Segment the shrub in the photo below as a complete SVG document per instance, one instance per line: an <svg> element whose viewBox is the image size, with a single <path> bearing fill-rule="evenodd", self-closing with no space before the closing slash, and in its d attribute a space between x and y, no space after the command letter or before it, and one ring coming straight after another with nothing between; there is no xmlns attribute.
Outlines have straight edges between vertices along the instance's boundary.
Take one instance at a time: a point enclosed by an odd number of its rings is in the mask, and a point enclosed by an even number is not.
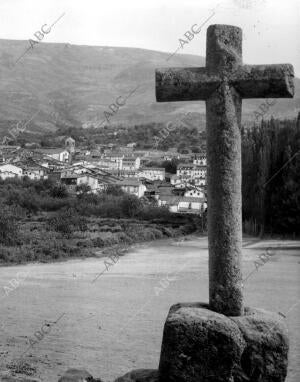
<svg viewBox="0 0 300 382"><path fill-rule="evenodd" d="M104 240L102 238L98 237L97 237L93 239L92 240L93 246L96 247L103 247L105 244Z"/></svg>
<svg viewBox="0 0 300 382"><path fill-rule="evenodd" d="M50 190L49 195L55 198L65 198L69 196L68 191L65 185L58 183L57 182Z"/></svg>
<svg viewBox="0 0 300 382"><path fill-rule="evenodd" d="M111 184L112 185L108 185L106 189L103 193L106 194L116 196L123 196L125 194L121 187L119 185L115 185Z"/></svg>
<svg viewBox="0 0 300 382"><path fill-rule="evenodd" d="M132 195L127 195L123 197L121 204L121 208L123 215L124 215L131 218L138 215L139 213L142 209L142 204L139 199L136 196Z"/></svg>
<svg viewBox="0 0 300 382"><path fill-rule="evenodd" d="M18 243L19 231L18 226L16 221L16 217L12 215L9 211L1 209L0 216L0 243L6 245L17 245Z"/></svg>
<svg viewBox="0 0 300 382"><path fill-rule="evenodd" d="M68 237L71 235L72 231L72 226L69 220L62 214L55 216L50 218L48 222L49 224L49 228L64 235Z"/></svg>
<svg viewBox="0 0 300 382"><path fill-rule="evenodd" d="M65 209L49 219L48 224L49 228L66 236L70 237L73 231L85 231L88 229L87 225L87 221L85 217L78 215L77 211L73 209Z"/></svg>
<svg viewBox="0 0 300 382"><path fill-rule="evenodd" d="M88 185L84 183L76 186L76 190L77 198L82 198L88 195L91 191L91 187Z"/></svg>

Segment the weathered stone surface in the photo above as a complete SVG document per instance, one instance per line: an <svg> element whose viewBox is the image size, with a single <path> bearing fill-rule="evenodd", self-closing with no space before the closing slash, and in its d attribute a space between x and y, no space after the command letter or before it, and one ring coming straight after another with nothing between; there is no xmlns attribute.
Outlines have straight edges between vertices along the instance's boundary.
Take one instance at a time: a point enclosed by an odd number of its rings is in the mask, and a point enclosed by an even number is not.
<svg viewBox="0 0 300 382"><path fill-rule="evenodd" d="M163 338L159 370L161 381L166 382L206 382L210 381L219 382L231 382L234 366L239 363L246 344L240 331L237 324L229 318L213 311L209 310L207 305L198 303L188 304L179 304L172 306L165 324Z"/></svg>
<svg viewBox="0 0 300 382"><path fill-rule="evenodd" d="M249 381L278 382L284 382L287 374L288 358L288 332L284 321L280 315L259 309L246 308L244 317L233 317L232 320L236 322L245 339L247 345L242 355L241 362L241 368L246 375ZM237 375L234 380L236 382L242 382L245 380Z"/></svg>
<svg viewBox="0 0 300 382"><path fill-rule="evenodd" d="M178 68L156 70L156 98L158 102L200 100L205 100L207 112L207 146L208 224L209 254L209 301L211 309L227 316L241 316L244 312L242 290L241 257L242 243L241 206L241 110L243 98L294 97L294 73L292 65L288 64L274 65L243 65L242 56L242 32L241 28L229 25L210 25L207 31L206 68Z"/></svg>
<svg viewBox="0 0 300 382"><path fill-rule="evenodd" d="M234 88L224 83L218 89L206 102L207 116L207 156L209 163L207 170L208 202L208 229L210 233L209 240L209 290L210 302L212 309L225 315L234 315L238 316L243 314L242 278L241 269L242 229L241 207L242 203L241 190L241 135L240 128L242 99Z"/></svg>
<svg viewBox="0 0 300 382"><path fill-rule="evenodd" d="M147 369L137 369L125 374L125 375L120 377L115 380L115 382L159 382L158 371L159 370Z"/></svg>
<svg viewBox="0 0 300 382"><path fill-rule="evenodd" d="M19 376L4 375L0 374L0 381L3 382L41 382L41 380L39 379L27 377Z"/></svg>
<svg viewBox="0 0 300 382"><path fill-rule="evenodd" d="M186 303L172 306L165 324L159 369L160 377L160 382L241 382L284 382L287 373L288 343L287 330L281 317L276 314L257 309L245 308L245 316L235 317L228 317L209 310L207 304L195 303Z"/></svg>
<svg viewBox="0 0 300 382"><path fill-rule="evenodd" d="M58 382L102 382L101 379L94 379L91 374L84 369L69 369L59 380Z"/></svg>

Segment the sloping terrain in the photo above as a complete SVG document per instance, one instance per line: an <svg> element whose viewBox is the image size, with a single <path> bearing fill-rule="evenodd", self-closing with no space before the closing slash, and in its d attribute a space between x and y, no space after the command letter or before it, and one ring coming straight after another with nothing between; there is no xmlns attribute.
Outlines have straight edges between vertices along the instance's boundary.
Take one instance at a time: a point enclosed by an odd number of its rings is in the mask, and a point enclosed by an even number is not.
<svg viewBox="0 0 300 382"><path fill-rule="evenodd" d="M54 43L39 43L31 49L16 63L18 59L29 47L29 41L0 40L0 130L4 130L11 120L29 120L38 110L39 112L34 118L36 132L43 132L49 129L53 130L59 121L64 121L71 126L81 126L88 121L101 122L104 118L104 111L120 96L127 97L134 89L138 88L127 100L126 104L114 115L113 123L133 124L154 121L166 121L174 118L182 113L189 111L200 113L205 113L205 102L189 102L155 103L155 79L154 72L156 67L183 66L201 66L205 65L205 58L198 56L177 54L168 62L169 54L155 51L135 48L84 46ZM300 80L296 79L296 95L294 99L280 99L267 114L282 117L295 117L300 104ZM243 102L243 119L253 118L253 111L257 109L262 100L248 100Z"/></svg>

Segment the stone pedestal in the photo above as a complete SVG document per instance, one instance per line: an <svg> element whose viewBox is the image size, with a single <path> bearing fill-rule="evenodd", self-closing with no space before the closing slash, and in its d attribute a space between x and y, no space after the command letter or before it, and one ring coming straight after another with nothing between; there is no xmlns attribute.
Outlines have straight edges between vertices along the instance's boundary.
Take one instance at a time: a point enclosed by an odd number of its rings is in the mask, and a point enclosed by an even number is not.
<svg viewBox="0 0 300 382"><path fill-rule="evenodd" d="M158 372L157 370L149 369L137 369L127 373L123 376L116 379L114 382L159 382Z"/></svg>
<svg viewBox="0 0 300 382"><path fill-rule="evenodd" d="M59 380L58 382L102 382L102 380L100 379L94 379L90 373L84 369L69 369Z"/></svg>
<svg viewBox="0 0 300 382"><path fill-rule="evenodd" d="M280 315L257 309L245 308L245 316L228 317L210 310L207 304L194 303L172 305L165 324L159 369L159 376L160 382L242 382L246 381L255 382L283 382L286 378L288 359L288 343L287 330Z"/></svg>

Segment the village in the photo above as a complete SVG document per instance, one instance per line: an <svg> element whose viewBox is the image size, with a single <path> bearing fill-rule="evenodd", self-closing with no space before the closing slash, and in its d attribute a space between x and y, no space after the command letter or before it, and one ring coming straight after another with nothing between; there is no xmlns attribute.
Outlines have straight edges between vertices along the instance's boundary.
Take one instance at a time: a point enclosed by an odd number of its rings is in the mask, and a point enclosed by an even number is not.
<svg viewBox="0 0 300 382"><path fill-rule="evenodd" d="M84 147L76 147L76 141L71 137L66 137L62 142L62 147L46 148L24 148L20 146L0 145L0 178L4 180L10 178L22 178L26 177L32 180L50 179L56 183L64 185L70 194L75 196L84 189L88 193L98 193L106 190L110 186L119 186L124 192L155 203L159 206L167 207L170 212L202 215L207 210L206 189L206 178L207 164L205 152L184 154L178 153L176 149L167 151L151 150L135 150L135 143L131 143L125 146L117 146L113 144L103 145L98 144L94 150ZM167 173L164 167L154 167L153 164L159 163L176 160L176 173Z"/></svg>

